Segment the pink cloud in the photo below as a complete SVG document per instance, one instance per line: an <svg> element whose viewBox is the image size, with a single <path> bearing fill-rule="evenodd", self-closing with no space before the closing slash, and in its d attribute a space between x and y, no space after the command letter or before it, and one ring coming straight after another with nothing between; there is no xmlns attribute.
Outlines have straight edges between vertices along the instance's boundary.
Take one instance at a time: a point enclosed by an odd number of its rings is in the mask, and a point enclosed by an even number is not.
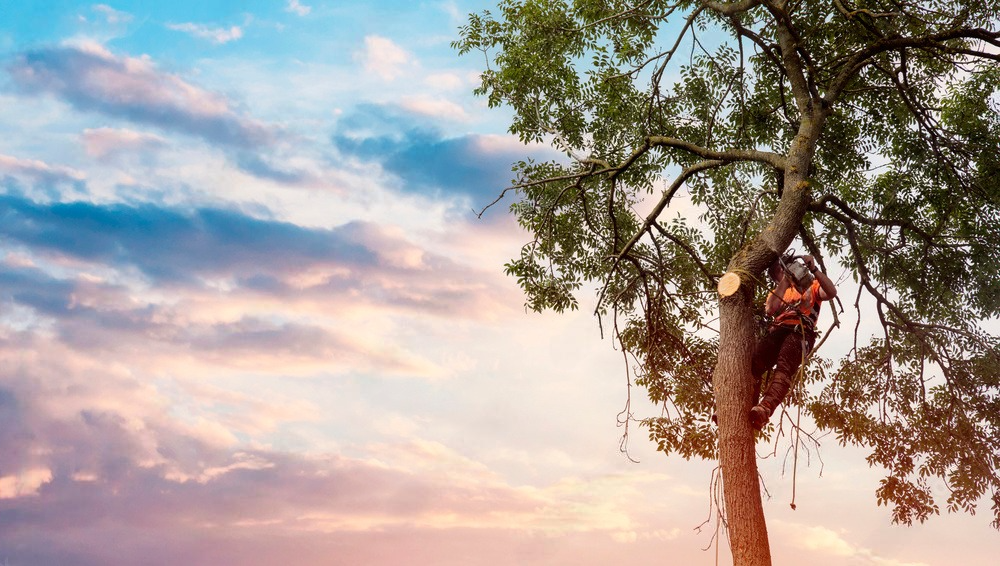
<svg viewBox="0 0 1000 566"><path fill-rule="evenodd" d="M43 258L83 262L95 268L136 272L162 287L193 292L214 290L212 301L239 296L263 301L279 299L293 305L327 305L341 310L351 304L383 310L452 317L485 318L502 311L508 299L516 299L500 273L491 273L418 245L399 230L365 222L353 222L331 229L310 229L286 223L252 217L234 210L205 209L192 212L153 206L103 206L82 202L45 204L14 196L0 197L0 208L9 220L0 230L12 243L28 248ZM42 275L24 273L24 285L36 285L28 280ZM44 307L64 299L54 296ZM53 292L66 293L51 286Z"/></svg>
<svg viewBox="0 0 1000 566"><path fill-rule="evenodd" d="M374 74L386 81L391 81L402 75L406 66L413 63L413 57L407 52L390 39L375 35L365 36L364 45L364 50L357 55L363 64L366 71Z"/></svg>
<svg viewBox="0 0 1000 566"><path fill-rule="evenodd" d="M331 231L313 231L244 218L238 214L207 215L195 221L156 209L102 209L90 205L31 208L22 199L9 199L7 235L18 234L25 251L7 263L4 297L12 304L32 312L31 329L44 329L79 352L98 352L116 359L155 364L164 371L214 368L302 375L324 372L343 374L357 372L432 378L445 377L446 370L422 349L399 339L431 315L438 319L489 320L518 313L519 294L497 273L484 272L414 244L400 231L368 223L353 223ZM137 280L129 255L133 246L152 275L167 267L179 273L163 279ZM57 255L44 252L49 242L70 245ZM162 259L160 246L170 248ZM268 244L258 248L255 238ZM73 228L82 221L86 229Z"/></svg>
<svg viewBox="0 0 1000 566"><path fill-rule="evenodd" d="M166 140L158 135L126 129L118 129L106 128L86 129L81 136L86 152L97 159L106 159L120 154L142 152L163 148L166 144Z"/></svg>
<svg viewBox="0 0 1000 566"><path fill-rule="evenodd" d="M0 476L0 499L5 499L28 496L37 495L40 488L52 480L52 472L47 468L28 468L22 470L16 475Z"/></svg>
<svg viewBox="0 0 1000 566"><path fill-rule="evenodd" d="M67 167L52 165L39 160L19 158L7 155L0 154L0 173L3 173L37 181L60 181L77 182L85 180L86 176L83 172Z"/></svg>
<svg viewBox="0 0 1000 566"><path fill-rule="evenodd" d="M191 564L222 563L265 564L264 557L284 548L279 539L312 548L333 537L350 553L366 557L365 540L418 537L444 532L493 540L514 536L526 542L536 535L555 536L586 532L613 538L622 527L639 528L628 516L628 501L611 507L594 501L606 492L607 480L570 482L541 488L509 486L483 465L436 443L419 440L376 448L367 458L329 454L304 456L263 448L253 449L207 441L173 416L166 398L131 372L101 373L101 363L38 341L7 344L0 352L4 367L19 369L0 377L3 407L16 407L17 414L4 413L0 447L6 456L5 468L31 486L0 499L0 516L18 515L19 521L0 530L0 546L6 549L35 548L34 564L77 563L129 564L140 554L153 552L166 565L188 557ZM249 541L267 541L260 556L243 561L241 551Z"/></svg>
<svg viewBox="0 0 1000 566"><path fill-rule="evenodd" d="M681 493L676 479L642 466L618 474L596 471L567 454L570 476L513 480L491 461L512 442L515 423L502 421L496 436L474 437L465 429L454 446L421 437L423 426L375 445L364 432L356 443L349 428L325 432L347 448L315 448L305 455L270 445L268 432L303 419L319 421L324 414L347 410L348 402L329 404L276 394L272 384L288 379L277 363L236 391L229 386L247 377L245 372L222 373L206 365L182 369L157 352L157 331L129 342L133 328L123 325L116 336L120 350L74 349L60 343L51 325L36 333L6 328L0 337L0 443L5 465L0 480L0 544L13 563L54 564L236 564L254 566L290 560L304 566L328 564L332 556L345 562L379 566L399 563L468 564L479 556L485 564L549 565L566 563L599 566L624 556L638 563L653 563L667 553L678 563L698 563L706 541L688 533L702 519L706 492ZM853 559L880 557L842 533L790 530L791 537L778 544L802 561L829 566L838 562L809 561L815 556L842 560L847 554L829 556L833 549L855 548ZM96 282L75 292L78 308L111 309L118 302L134 317L149 304L134 290ZM200 309L148 308L148 321L167 322L158 332L188 324ZM270 328L264 321L238 321L219 335ZM387 416L376 410L351 423L359 430L373 428ZM576 392L558 391L557 398L577 407ZM265 339L234 350L234 356L268 344ZM544 467L539 454L527 453L531 469ZM391 395L408 396L414 390L386 386ZM391 232L377 232L385 241L389 248L396 239ZM206 330L213 313L204 311L205 322L191 327ZM521 336L527 343L547 340L542 329L538 338ZM665 509L679 510L679 524ZM469 442L488 447L471 451ZM507 420L523 413L504 412Z"/></svg>
<svg viewBox="0 0 1000 566"><path fill-rule="evenodd" d="M377 533L389 529L434 529L455 527L502 528L515 517L529 518L538 506L552 504L533 491L506 486L483 468L436 444L400 445L410 456L401 463L387 464L378 460L337 455L302 456L261 448L248 448L214 440L201 425L193 426L174 416L170 399L146 381L141 370L71 352L43 339L24 339L0 344L0 359L7 370L0 377L0 449L4 454L4 476L0 478L0 518L16 513L21 519L0 529L0 548L31 548L29 532L40 535L56 548L76 562L130 563L120 554L108 562L101 553L105 545L128 531L135 550L166 552L163 563L210 540L231 553L227 540L271 533L302 541L318 539L324 533ZM163 547L161 536L177 537L177 547ZM85 532L94 544L81 546L75 536Z"/></svg>
<svg viewBox="0 0 1000 566"><path fill-rule="evenodd" d="M277 129L241 114L225 96L198 87L177 75L160 71L148 57L117 56L100 44L83 43L78 45L34 50L17 55L8 68L16 85L32 94L45 93L54 95L83 110L93 111L204 138L208 140L236 147L255 147L271 143L278 134Z"/></svg>

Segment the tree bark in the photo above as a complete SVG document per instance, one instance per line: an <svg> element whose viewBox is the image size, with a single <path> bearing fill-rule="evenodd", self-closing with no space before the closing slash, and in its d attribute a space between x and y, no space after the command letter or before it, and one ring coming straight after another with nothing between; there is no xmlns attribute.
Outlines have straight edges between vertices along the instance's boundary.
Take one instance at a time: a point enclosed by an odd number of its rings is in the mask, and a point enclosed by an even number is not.
<svg viewBox="0 0 1000 566"><path fill-rule="evenodd" d="M756 338L752 307L753 285L743 284L736 293L720 301L721 322L719 355L714 378L714 383L719 423L719 450L723 481L725 508L734 563L739 566L770 566L771 560L766 525L763 512L756 458L754 433L749 420L749 412L753 402L754 386L750 365Z"/></svg>
<svg viewBox="0 0 1000 566"><path fill-rule="evenodd" d="M719 355L713 379L719 423L719 452L729 536L735 566L771 566L771 560L757 467L754 432L750 424L749 413L755 398L755 381L751 371L751 363L757 338L753 310L753 299L757 284L744 274L761 273L792 241L800 228L809 200L809 184L806 179L825 114L803 117L800 133L792 143L786 160L781 198L774 216L768 226L732 259L728 271L741 275L740 284L732 295L720 297L720 334Z"/></svg>

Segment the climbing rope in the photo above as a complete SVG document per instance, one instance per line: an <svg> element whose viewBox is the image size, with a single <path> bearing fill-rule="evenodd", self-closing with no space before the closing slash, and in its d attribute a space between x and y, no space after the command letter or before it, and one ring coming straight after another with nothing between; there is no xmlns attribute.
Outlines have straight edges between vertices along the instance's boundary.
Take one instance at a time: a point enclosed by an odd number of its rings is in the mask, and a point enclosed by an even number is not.
<svg viewBox="0 0 1000 566"><path fill-rule="evenodd" d="M815 320L810 316L805 315L800 309L804 302L809 291L800 294L799 300L792 303L786 302L784 298L775 294L784 305L783 309L773 319L778 320L783 314L792 310L797 311L797 319L796 332L800 335L801 345L801 358L799 367L792 379L793 387L801 391L804 387L806 369L814 354L825 341L827 332L819 343L810 348L807 331L812 334L814 341L816 336ZM799 452L799 446L801 442L801 402L796 408L795 437L793 441L793 468L791 509L796 510L797 480L797 468ZM819 306L814 297L810 293L808 299L812 304L810 311L815 307L817 315Z"/></svg>

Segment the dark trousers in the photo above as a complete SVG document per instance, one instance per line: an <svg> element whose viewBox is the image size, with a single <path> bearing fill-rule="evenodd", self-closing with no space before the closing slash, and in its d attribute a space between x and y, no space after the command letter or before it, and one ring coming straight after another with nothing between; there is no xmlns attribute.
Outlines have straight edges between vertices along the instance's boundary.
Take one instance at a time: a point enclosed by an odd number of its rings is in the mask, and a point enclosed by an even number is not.
<svg viewBox="0 0 1000 566"><path fill-rule="evenodd" d="M804 357L812 348L816 335L809 331L802 332L798 327L774 326L769 329L767 333L757 344L752 361L752 372L756 382L756 398L771 414L783 400L791 387L792 381ZM762 375L773 367L774 369L767 387L761 396Z"/></svg>

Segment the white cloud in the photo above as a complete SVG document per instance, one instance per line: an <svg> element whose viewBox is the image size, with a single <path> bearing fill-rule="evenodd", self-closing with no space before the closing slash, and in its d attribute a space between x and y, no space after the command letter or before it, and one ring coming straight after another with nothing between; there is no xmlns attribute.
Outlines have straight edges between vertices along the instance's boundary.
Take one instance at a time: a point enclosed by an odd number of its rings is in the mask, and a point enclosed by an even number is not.
<svg viewBox="0 0 1000 566"><path fill-rule="evenodd" d="M441 9L446 13L453 22L460 23L464 23L464 19L465 15L453 0L447 0L440 5Z"/></svg>
<svg viewBox="0 0 1000 566"><path fill-rule="evenodd" d="M852 556L858 551L839 534L827 528L818 526L810 527L798 526L802 536L797 538L801 546L807 549L817 551L826 554L841 556Z"/></svg>
<svg viewBox="0 0 1000 566"><path fill-rule="evenodd" d="M105 4L98 4L93 6L92 5L92 10L102 15L107 23L112 24L126 23L132 20L132 15L126 12L116 10L113 8Z"/></svg>
<svg viewBox="0 0 1000 566"><path fill-rule="evenodd" d="M243 35L242 29L238 26L232 26L229 28L211 27L200 24L190 23L186 23L176 24L168 23L167 27L172 30L184 32L198 38L205 39L217 44L224 44L241 38Z"/></svg>
<svg viewBox="0 0 1000 566"><path fill-rule="evenodd" d="M294 13L300 16L304 16L308 15L311 11L311 7L300 3L299 0L288 0L287 5L285 10L288 12Z"/></svg>
<svg viewBox="0 0 1000 566"><path fill-rule="evenodd" d="M413 62L413 57L390 39L375 35L370 35L365 38L365 49L359 56L366 71L376 74L384 80L391 81L401 75L405 66Z"/></svg>
<svg viewBox="0 0 1000 566"><path fill-rule="evenodd" d="M423 96L409 96L403 98L401 102L401 106L410 111L419 114L436 118L442 119L466 121L469 117L463 108L454 102L442 98Z"/></svg>
<svg viewBox="0 0 1000 566"><path fill-rule="evenodd" d="M453 73L435 73L428 75L425 81L427 85L439 90L458 90L466 88L466 82L459 76Z"/></svg>

